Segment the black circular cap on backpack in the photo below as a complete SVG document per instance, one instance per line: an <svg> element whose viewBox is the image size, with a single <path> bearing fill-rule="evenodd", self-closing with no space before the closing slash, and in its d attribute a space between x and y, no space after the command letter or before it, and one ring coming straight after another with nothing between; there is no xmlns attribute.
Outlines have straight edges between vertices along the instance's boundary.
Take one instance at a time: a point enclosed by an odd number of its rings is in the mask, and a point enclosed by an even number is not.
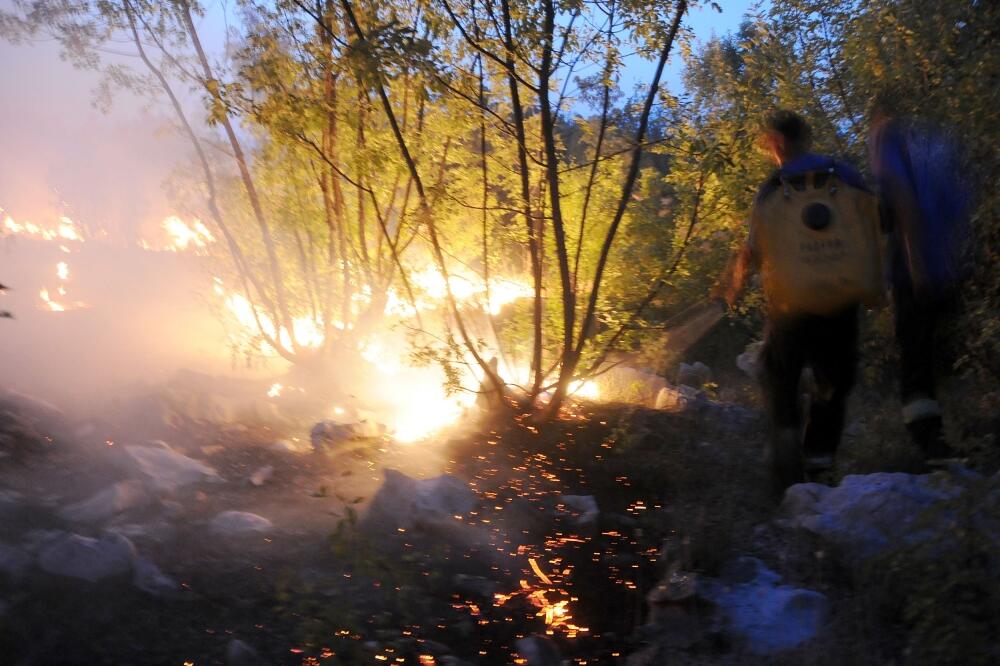
<svg viewBox="0 0 1000 666"><path fill-rule="evenodd" d="M832 216L830 209L824 203L815 202L810 204L803 209L801 214L802 222L809 228L815 231L820 231L826 228L831 224Z"/></svg>

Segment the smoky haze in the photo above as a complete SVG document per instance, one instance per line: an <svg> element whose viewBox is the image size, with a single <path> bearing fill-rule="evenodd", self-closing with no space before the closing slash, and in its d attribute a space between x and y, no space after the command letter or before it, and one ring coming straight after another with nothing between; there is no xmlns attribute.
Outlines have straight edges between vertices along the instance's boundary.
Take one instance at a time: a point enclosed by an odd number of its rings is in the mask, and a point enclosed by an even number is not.
<svg viewBox="0 0 1000 666"><path fill-rule="evenodd" d="M32 222L44 228L54 228L62 215L73 220L86 242L45 241L0 230L0 281L12 288L0 301L0 309L13 311L15 320L0 320L0 385L37 395L66 407L83 407L144 383L161 380L180 367L222 371L229 367L224 330L208 304L211 282L205 266L193 255L142 251L137 243L162 237L161 220L179 210L168 198L164 184L174 170L189 162L188 147L172 126L163 107L125 91L117 93L109 113L94 108L97 73L78 69L60 58L57 44L50 41L19 47L0 42L0 209L18 223ZM86 304L63 312L46 311L38 293L45 287L58 302ZM56 276L59 262L65 262L70 276L63 283ZM55 295L61 285L67 294Z"/></svg>

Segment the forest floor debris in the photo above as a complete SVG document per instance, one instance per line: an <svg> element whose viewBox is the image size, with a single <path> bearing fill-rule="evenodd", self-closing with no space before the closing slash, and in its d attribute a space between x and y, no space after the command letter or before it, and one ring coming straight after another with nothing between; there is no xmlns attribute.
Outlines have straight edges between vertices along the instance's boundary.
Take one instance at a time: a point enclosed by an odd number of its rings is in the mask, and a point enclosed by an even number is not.
<svg viewBox="0 0 1000 666"><path fill-rule="evenodd" d="M876 493L882 478L921 490L931 504L896 506L905 513L935 507L937 481L908 475L846 477L837 487L805 485L791 489L782 508L767 494L761 455L765 424L753 409L713 402L707 396L674 412L619 405L581 405L544 428L519 419L474 423L461 433L407 445L381 439L324 452L310 449L306 422L294 446L295 432L257 425L240 429L189 422L166 442L134 446L111 434L81 443L59 442L2 468L0 595L8 606L0 648L17 664L43 663L68 643L81 663L124 663L140 655L152 662L316 664L321 663L481 664L546 663L558 658L576 664L743 663L880 663L908 648L907 624L898 611L883 609L862 568L810 526L825 510L883 500L889 512L900 493ZM116 550L100 571L79 565L98 546ZM965 475L959 482L985 498L994 477ZM979 533L997 535L996 524L978 509ZM752 575L734 578L735 562L753 562ZM271 470L261 486L248 481L263 469ZM880 630L858 628L858 612ZM996 573L987 556L981 576ZM863 423L852 438L871 435ZM79 583L60 582L67 570ZM892 571L906 571L904 557Z"/></svg>

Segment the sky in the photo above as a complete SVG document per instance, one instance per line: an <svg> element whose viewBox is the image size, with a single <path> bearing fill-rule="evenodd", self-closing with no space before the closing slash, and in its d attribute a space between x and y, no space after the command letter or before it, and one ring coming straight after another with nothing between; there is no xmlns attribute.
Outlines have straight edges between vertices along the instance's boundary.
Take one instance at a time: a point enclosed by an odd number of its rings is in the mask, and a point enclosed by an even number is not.
<svg viewBox="0 0 1000 666"><path fill-rule="evenodd" d="M84 224L127 235L140 233L136 229L154 224L173 211L162 186L169 174L187 159L188 146L175 131L163 104L151 106L122 92L108 114L92 106L97 79L93 73L77 69L59 57L57 45L47 40L16 47L0 41L0 207L17 218L45 222L62 213ZM720 0L721 14L707 5L691 10L685 21L700 42L736 29L753 0ZM219 49L232 9L219 0L202 21L201 32ZM649 82L654 65L633 57L623 80L626 88ZM672 91L680 91L683 62L675 50L668 63L663 83Z"/></svg>
<svg viewBox="0 0 1000 666"><path fill-rule="evenodd" d="M692 31L696 43L704 43L716 36L720 37L737 30L747 12L759 4L760 0L718 0L716 4L720 6L721 12L715 10L707 2L693 9L686 14L684 25ZM684 66L683 59L675 49L670 55L663 77L663 84L672 92L676 93L682 91L682 79ZM648 84L655 70L655 63L640 60L636 58L629 62L626 77L639 84Z"/></svg>

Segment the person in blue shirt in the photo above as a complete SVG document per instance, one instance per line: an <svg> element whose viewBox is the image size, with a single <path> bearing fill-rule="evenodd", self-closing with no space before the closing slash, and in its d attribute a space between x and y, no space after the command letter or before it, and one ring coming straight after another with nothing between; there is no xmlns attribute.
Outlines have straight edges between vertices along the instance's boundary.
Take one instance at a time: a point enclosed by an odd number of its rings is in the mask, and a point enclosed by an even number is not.
<svg viewBox="0 0 1000 666"><path fill-rule="evenodd" d="M903 420L915 444L921 449L928 467L942 466L958 460L944 437L941 407L937 400L934 361L939 351L937 345L940 325L952 305L969 265L965 253L968 239L971 195L968 184L968 170L962 161L955 139L942 129L926 121L904 117L896 109L892 98L883 93L873 103L869 136L869 157L878 185L881 209L889 234L890 276L893 300L896 338L900 351L900 384Z"/></svg>
<svg viewBox="0 0 1000 666"><path fill-rule="evenodd" d="M858 305L851 305L829 316L782 312L769 304L762 358L764 402L770 419L771 433L768 455L777 492L804 479L806 469L821 470L831 466L843 430L847 397L855 382L858 339ZM811 128L801 116L789 110L776 110L766 117L758 144L778 167L759 189L754 203L762 201L787 182L793 184L809 172L832 172L847 185L867 189L859 173L846 164L811 152ZM759 269L760 261L754 250L754 230L751 226L748 240L736 255L712 293L732 306L741 292L749 275ZM816 386L806 415L800 410L802 374L805 368L811 368Z"/></svg>

